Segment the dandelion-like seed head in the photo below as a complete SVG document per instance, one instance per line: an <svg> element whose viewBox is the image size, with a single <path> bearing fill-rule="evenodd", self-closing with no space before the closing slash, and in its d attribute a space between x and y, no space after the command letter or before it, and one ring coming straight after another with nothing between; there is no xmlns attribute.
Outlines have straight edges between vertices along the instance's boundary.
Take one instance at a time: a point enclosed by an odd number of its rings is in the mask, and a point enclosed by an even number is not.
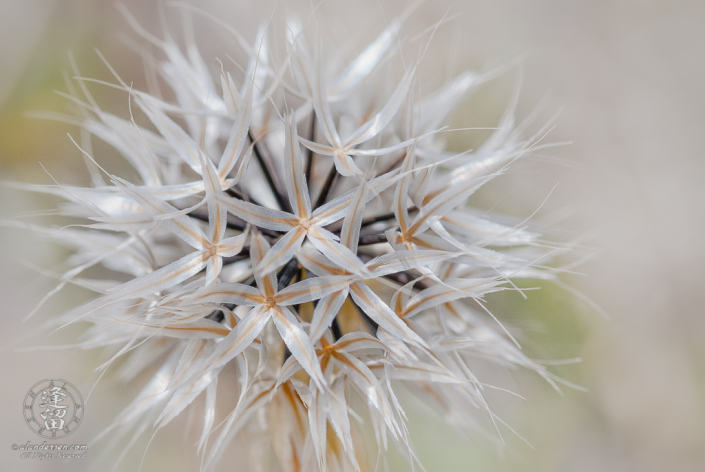
<svg viewBox="0 0 705 472"><path fill-rule="evenodd" d="M411 463L416 461L395 386L404 383L443 412L454 426L475 429L479 415L497 422L483 397L483 385L472 368L477 360L532 369L553 383L552 374L525 356L504 326L485 308L486 294L515 288L512 278L555 278L555 271L544 267L552 248L522 222L508 224L471 207L472 194L532 149L541 133L526 139L515 125L512 106L480 149L457 153L445 150L444 121L467 96L495 73L463 72L434 90L426 91L417 80L416 60L402 54L402 18L397 18L347 63L306 26L290 20L279 44L273 43L272 25L263 26L251 41L234 34L247 63L240 68L233 60L215 65L204 60L188 34L184 49L168 34L164 40L142 33L159 53L144 53L155 87L151 94L132 87L116 73L114 86L129 95L130 117L119 117L102 110L91 95L86 78L69 88L83 138L80 146L92 177L92 187L23 187L56 195L66 200L59 209L64 216L84 219L85 225L57 230L27 226L75 249L71 269L61 280L78 282L82 271L102 265L106 278L80 279L80 284L96 292L96 298L64 315L63 322L90 322L82 346L113 349L109 363L126 356L118 375L127 381L148 368L156 373L109 430L118 436L165 426L201 396L206 400L198 448L209 471L232 441L266 443L281 470L367 470L361 422L371 425L381 452L391 440ZM132 181L104 172L89 147L92 138L113 145L140 176ZM217 399L236 396L236 406L220 423L215 416ZM217 380L223 375L237 375L237 391L220 391Z"/></svg>

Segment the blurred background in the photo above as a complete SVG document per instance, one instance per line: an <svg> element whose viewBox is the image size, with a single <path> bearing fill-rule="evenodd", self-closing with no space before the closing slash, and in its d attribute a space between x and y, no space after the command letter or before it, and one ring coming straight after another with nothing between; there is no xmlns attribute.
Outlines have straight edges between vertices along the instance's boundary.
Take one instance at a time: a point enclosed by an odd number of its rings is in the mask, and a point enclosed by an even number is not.
<svg viewBox="0 0 705 472"><path fill-rule="evenodd" d="M557 374L588 389L584 392L566 389L562 397L539 379L525 373L506 374L511 387L527 400L497 398L494 408L534 449L507 433L507 448L498 450L481 438L465 438L450 430L423 405L408 398L412 437L427 471L705 471L705 291L696 284L705 260L705 88L705 3L688 0L568 0L445 0L423 4L405 26L414 33L441 19L448 9L459 17L441 27L422 66L426 77L439 68L446 75L521 56L523 77L519 116L525 116L543 102L548 116L562 109L549 140L573 142L516 168L479 197L484 207L522 217L530 215L558 183L537 218L556 221L573 234L588 234L587 244L597 249L596 256L578 268L587 277L571 276L564 279L592 302L547 284L524 300L507 298L495 305L510 323L525 330L522 342L535 357L551 359L583 358L582 363L557 367ZM110 75L93 50L97 47L128 82L144 83L143 67L122 38L136 36L111 1L65 0L0 1L0 179L50 184L48 173L62 183L79 184L85 177L81 156L65 134L77 129L61 123L26 118L31 110L65 111L65 100L52 91L66 89L62 72L71 68L67 51L71 51L83 75L108 80ZM16 471L91 470L90 462L23 461L10 445L39 440L23 424L20 404L31 385L44 378L66 378L87 396L97 378L95 353L64 351L18 352L17 347L71 343L76 330L37 339L32 325L77 303L84 294L69 291L49 302L31 321L20 322L52 284L21 261L28 260L48 268L58 264L67 253L31 240L19 231L0 228L0 361L3 386L0 401L0 469ZM186 434L188 418L183 418L155 437L142 470L196 471L199 461ZM479 90L452 118L461 126L494 126L505 108L518 76L513 71ZM83 425L68 442L85 443L105 427L135 392L104 381L93 391ZM350 23L350 29L374 37L387 19L401 11L406 3L382 0L361 6L331 0L320 7L322 15L336 14ZM252 37L259 20L273 11L274 2L205 0L197 5ZM51 207L48 199L0 188L1 218ZM158 34L160 30L157 3L132 0L125 4L144 26ZM96 86L92 89L100 104L126 114L126 97ZM196 34L208 61L226 36L209 37ZM137 470L147 438L132 452L118 470ZM392 470L406 470L402 460L391 453ZM91 458L99 456L101 444L88 451ZM471 136L454 143L464 145L480 138ZM611 318L604 319L593 305L598 304ZM275 14L286 13L288 5L278 7Z"/></svg>

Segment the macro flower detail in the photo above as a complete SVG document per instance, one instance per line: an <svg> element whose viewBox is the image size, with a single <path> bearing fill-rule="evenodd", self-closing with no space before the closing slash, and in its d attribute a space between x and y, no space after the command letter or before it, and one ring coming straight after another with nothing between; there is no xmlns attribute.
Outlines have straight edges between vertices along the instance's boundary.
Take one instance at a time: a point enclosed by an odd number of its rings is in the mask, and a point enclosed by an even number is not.
<svg viewBox="0 0 705 472"><path fill-rule="evenodd" d="M433 91L421 86L418 76L423 60L403 60L400 16L348 63L311 28L291 17L280 35L263 26L252 43L230 30L248 65L204 59L188 33L183 50L169 33L161 40L137 28L162 59L145 52L145 63L166 93L137 91L114 71L116 83L107 84L127 94L129 120L101 110L88 87L99 87L77 71L66 95L77 111L64 119L78 125L84 135L80 148L91 176L92 186L13 184L18 188L62 197L60 215L82 222L61 230L12 221L5 223L30 230L75 250L53 294L70 282L92 291L95 298L51 321L53 327L87 322L80 346L86 349L104 348L111 355L102 370L125 358L116 375L125 382L148 370L154 376L104 435L136 438L151 427L163 428L202 395L206 404L197 451L204 455L204 470L213 470L231 443L259 442L247 460L262 461L261 450L272 451L278 470L370 471L391 440L410 463L417 463L407 428L407 417L394 390L403 383L446 414L448 421L458 428L482 430L476 416L501 424L484 399L484 385L472 368L477 359L501 366L531 368L553 385L561 380L525 355L510 332L484 304L488 293L517 289L512 278L555 279L559 271L546 265L563 247L550 244L524 222L508 223L469 206L473 193L535 149L545 129L525 139L525 125L514 126L514 100L500 123L479 149L456 153L446 150L444 121L463 100L494 73L464 72ZM116 148L133 170L131 180L106 172L85 143L97 138ZM238 400L222 421L216 421L216 408L222 395ZM218 389L218 379L236 374L237 391ZM370 424L379 449L369 451L362 432ZM102 267L83 277L84 270Z"/></svg>

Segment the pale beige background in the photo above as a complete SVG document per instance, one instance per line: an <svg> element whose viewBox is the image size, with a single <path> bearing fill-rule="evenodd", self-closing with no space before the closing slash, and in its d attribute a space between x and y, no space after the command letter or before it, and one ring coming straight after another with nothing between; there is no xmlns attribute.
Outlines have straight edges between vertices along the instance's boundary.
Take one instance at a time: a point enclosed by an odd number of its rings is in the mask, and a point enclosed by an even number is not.
<svg viewBox="0 0 705 472"><path fill-rule="evenodd" d="M611 321L604 320L585 303L574 300L561 315L573 321L560 326L582 332L580 336L554 329L552 343L576 339L576 347L548 351L582 355L584 363L561 372L588 388L588 393L570 392L562 398L531 377L519 376L516 381L527 402L499 403L504 417L535 446L536 451L510 439L511 452L497 453L483 441L470 442L447 430L420 407L412 416L422 422L414 436L429 471L696 471L705 469L705 296L699 280L705 260L705 155L705 3L685 0L649 1L482 0L427 2L412 19L408 28L418 31L422 21L437 21L448 7L462 15L441 30L424 67L446 69L448 53L455 56L460 67L479 67L489 62L524 54L521 114L527 114L548 94L548 115L563 108L550 140L574 142L550 153L571 165L527 165L507 177L496 195L509 194L502 207L527 216L559 181L543 213L569 209L571 217L561 222L575 231L595 233L589 244L601 252L580 269L590 276L567 279L610 313ZM21 113L31 109L61 110L61 100L51 94L53 88L62 89L60 71L68 66L65 51L72 48L87 75L107 77L91 50L98 46L125 75L139 76L139 65L127 59L118 34L130 31L110 2L31 0L1 2L0 9L0 171L1 177L46 183L48 179L36 162L41 161L58 177L70 182L79 159L64 134L71 128L26 120ZM31 251L30 259L51 268L62 254L28 244L20 233L3 231L0 246L0 325L2 332L0 418L0 469L13 471L90 470L88 464L20 462L10 445L35 439L22 423L19 404L28 388L43 377L70 377L86 395L97 376L88 374L97 363L93 354L72 354L68 351L29 353L12 351L11 344L32 332L32 322L19 323L48 285L15 259L19 251ZM159 434L143 470L195 470L198 462L178 428ZM111 390L109 382L98 386L85 423L72 439L86 443L120 409L129 391ZM503 108L511 86L501 81L468 104L455 119L491 126ZM345 18L371 34L383 24L380 11L392 16L404 2L372 2L364 7L341 6ZM236 24L260 7L244 1L207 0L199 5ZM0 216L46 207L46 201L4 191L0 191ZM156 9L152 3L132 1L128 7L147 24L154 24ZM69 342L72 332L45 339L20 340L19 345ZM38 319L71 304L66 298L55 301ZM143 448L139 448L125 467L136 467ZM322 7L332 11L342 2L330 2ZM104 101L119 100L106 93Z"/></svg>

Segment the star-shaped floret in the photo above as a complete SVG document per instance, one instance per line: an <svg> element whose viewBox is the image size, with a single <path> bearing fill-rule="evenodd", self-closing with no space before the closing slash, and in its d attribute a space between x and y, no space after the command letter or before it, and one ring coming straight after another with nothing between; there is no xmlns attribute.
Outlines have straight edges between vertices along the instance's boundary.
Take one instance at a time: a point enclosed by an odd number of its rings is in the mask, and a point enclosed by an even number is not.
<svg viewBox="0 0 705 472"><path fill-rule="evenodd" d="M304 331L296 315L290 310L290 306L317 300L348 285L352 277L347 275L339 276L334 275L307 279L278 291L277 277L274 272L264 273L258 268L260 262L270 250L269 244L259 231L253 229L250 246L250 256L252 260L257 288L237 283L224 283L204 288L193 297L195 301L205 301L215 303L230 303L253 307L244 318L240 320L230 334L219 343L205 363L208 369L214 369L224 364L245 350L261 332L268 321L272 319L284 342L292 354L320 388L325 384L322 373L315 354L314 346Z"/></svg>
<svg viewBox="0 0 705 472"><path fill-rule="evenodd" d="M348 194L333 200L313 211L306 181L303 171L303 164L294 117L290 116L286 121L285 136L285 177L287 192L293 213L262 207L239 199L222 196L218 197L219 202L232 214L256 226L276 231L286 231L285 235L280 238L259 264L258 270L264 273L269 273L290 260L302 244L306 237L320 251L333 262L351 273L361 275L366 274L367 270L356 254L347 247L336 241L336 236L323 228L343 218L353 194ZM376 183L382 184L391 182L391 176Z"/></svg>
<svg viewBox="0 0 705 472"><path fill-rule="evenodd" d="M316 59L316 71L313 75L311 82L313 105L320 128L331 146L322 145L303 138L298 138L306 147L319 154L333 156L336 169L342 176L363 175L361 169L356 165L351 156L356 155L365 155L372 156L388 154L404 147L413 142L416 138L386 148L370 149L360 149L356 147L370 140L379 134L392 120L407 96L413 82L415 68L412 64L406 71L398 86L382 110L364 123L354 131L345 140L341 139L335 126L329 105L329 100L323 70L323 62L320 53Z"/></svg>
<svg viewBox="0 0 705 472"><path fill-rule="evenodd" d="M222 258L237 255L242 249L247 239L247 231L237 236L225 237L227 212L216 202L215 195L220 192L218 181L213 179L214 174L208 160L205 175L209 216L209 236L206 236L198 225L189 217L168 203L117 177L113 178L114 184L143 206L145 212L153 217L163 227L197 250L155 271L124 284L109 293L109 300L132 299L153 294L182 282L206 268L206 285L213 283L219 275L222 268Z"/></svg>

